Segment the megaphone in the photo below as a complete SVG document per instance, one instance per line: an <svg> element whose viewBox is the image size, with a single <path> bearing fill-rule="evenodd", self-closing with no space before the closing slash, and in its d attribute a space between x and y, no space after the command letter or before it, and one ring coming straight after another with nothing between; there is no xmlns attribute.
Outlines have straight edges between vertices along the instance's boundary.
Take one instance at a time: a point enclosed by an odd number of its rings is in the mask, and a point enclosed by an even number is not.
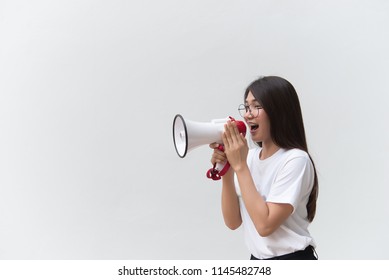
<svg viewBox="0 0 389 280"><path fill-rule="evenodd" d="M173 124L173 138L175 149L179 157L184 158L188 152L202 145L205 145L213 143L217 143L222 144L222 135L224 131L224 126L226 122L230 120L236 122L240 133L246 134L246 126L243 121L238 121L231 117L222 119L215 119L210 122L201 122L186 120L179 114L174 117ZM211 179L218 180L227 172L230 166L227 161L224 163L217 163L212 168L207 171L206 176ZM220 144L218 150L224 151L224 146Z"/></svg>

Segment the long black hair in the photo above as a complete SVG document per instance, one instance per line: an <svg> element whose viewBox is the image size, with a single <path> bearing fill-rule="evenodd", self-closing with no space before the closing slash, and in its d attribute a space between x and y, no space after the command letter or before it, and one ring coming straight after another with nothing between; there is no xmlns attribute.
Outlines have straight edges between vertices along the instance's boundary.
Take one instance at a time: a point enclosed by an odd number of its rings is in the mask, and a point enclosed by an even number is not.
<svg viewBox="0 0 389 280"><path fill-rule="evenodd" d="M312 222L316 213L316 203L318 195L318 180L315 165L310 155L309 155L300 103L296 90L290 82L283 78L275 76L265 76L253 81L247 88L243 97L245 101L250 91L260 104L267 114L270 122L270 131L272 139L276 145L282 148L287 149L297 148L307 152L313 165L314 171L314 181L307 205L308 220ZM258 142L258 146L262 146L262 142Z"/></svg>

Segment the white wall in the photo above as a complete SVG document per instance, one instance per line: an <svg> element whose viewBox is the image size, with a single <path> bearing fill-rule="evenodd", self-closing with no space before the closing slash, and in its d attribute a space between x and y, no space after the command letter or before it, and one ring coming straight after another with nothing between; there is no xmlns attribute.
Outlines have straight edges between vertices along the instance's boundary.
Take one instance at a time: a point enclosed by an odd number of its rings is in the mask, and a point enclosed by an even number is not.
<svg viewBox="0 0 389 280"><path fill-rule="evenodd" d="M301 100L309 145L319 171L320 191L317 217L311 227L320 259L387 259L389 250L388 198L389 194L389 135L388 128L389 3L383 0L281 1L260 0L228 1L133 0L5 1L0 2L0 236L0 259L248 259L241 231L229 231L223 224L220 209L220 184L205 178L204 173L210 166L210 148L201 147L182 159L177 156L172 141L172 119L179 112L187 119L205 121L230 115L237 116L237 107L247 84L261 75L281 75L295 85Z"/></svg>

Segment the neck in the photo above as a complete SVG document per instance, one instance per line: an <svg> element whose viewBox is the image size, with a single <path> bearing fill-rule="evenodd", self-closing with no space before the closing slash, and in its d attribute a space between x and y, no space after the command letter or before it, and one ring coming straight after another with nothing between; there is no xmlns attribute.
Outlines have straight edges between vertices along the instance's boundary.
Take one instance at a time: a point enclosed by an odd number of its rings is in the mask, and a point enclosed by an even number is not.
<svg viewBox="0 0 389 280"><path fill-rule="evenodd" d="M275 142L265 143L263 141L262 146L262 148L260 156L260 159L263 160L270 157L280 149L281 148L274 143Z"/></svg>

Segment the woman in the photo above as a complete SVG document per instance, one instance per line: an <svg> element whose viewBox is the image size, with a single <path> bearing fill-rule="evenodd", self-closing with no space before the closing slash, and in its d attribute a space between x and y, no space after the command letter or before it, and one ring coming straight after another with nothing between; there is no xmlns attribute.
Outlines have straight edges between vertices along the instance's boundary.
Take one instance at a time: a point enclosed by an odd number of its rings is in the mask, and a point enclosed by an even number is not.
<svg viewBox="0 0 389 280"><path fill-rule="evenodd" d="M315 166L308 152L302 115L298 97L293 85L281 77L269 76L260 78L249 85L245 92L244 103L238 108L247 123L252 140L258 144L257 148L249 150L247 141L244 135L240 134L234 122L227 122L223 136L224 152L217 149L218 145L214 143L209 146L214 149L211 161L213 164L227 160L232 168L222 177L222 210L225 223L230 229L235 229L243 225L246 243L251 254L251 259L317 259L314 241L307 228L315 216L318 191L318 181Z"/></svg>

